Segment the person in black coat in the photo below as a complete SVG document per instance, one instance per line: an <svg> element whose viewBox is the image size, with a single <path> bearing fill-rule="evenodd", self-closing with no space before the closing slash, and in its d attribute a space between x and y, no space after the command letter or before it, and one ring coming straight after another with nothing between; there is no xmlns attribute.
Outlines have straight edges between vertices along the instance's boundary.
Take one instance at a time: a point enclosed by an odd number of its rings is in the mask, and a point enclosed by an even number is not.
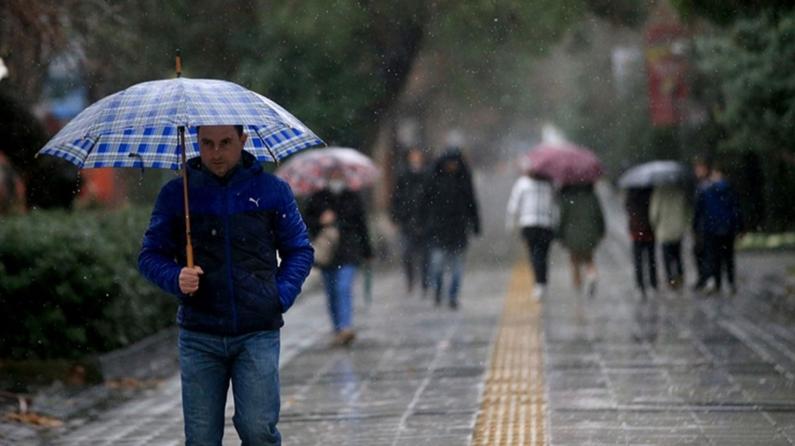
<svg viewBox="0 0 795 446"><path fill-rule="evenodd" d="M338 229L339 237L334 254L328 264L320 265L327 295L329 312L335 332L333 344L340 345L347 345L354 339L355 333L352 328L353 312L353 283L360 264L373 258L363 202L358 194L348 189L340 171L332 174L327 188L317 192L308 199L305 210L305 218L311 238L314 239L325 225L334 225Z"/></svg>
<svg viewBox="0 0 795 446"><path fill-rule="evenodd" d="M469 234L480 235L480 218L470 171L459 149L450 149L437 159L429 176L423 202L424 215L430 252L431 278L434 286L436 306L441 304L445 272L450 272L450 282L447 291L450 307L454 309L458 307L458 297L463 271L463 261Z"/></svg>
<svg viewBox="0 0 795 446"><path fill-rule="evenodd" d="M409 150L406 155L407 167L397 178L392 194L390 206L390 214L393 222L399 227L400 233L401 254L406 284L407 293L412 293L418 274L424 297L429 286L428 270L429 266L429 253L426 241L425 225L423 219L424 195L427 175L424 164L424 153L416 147Z"/></svg>

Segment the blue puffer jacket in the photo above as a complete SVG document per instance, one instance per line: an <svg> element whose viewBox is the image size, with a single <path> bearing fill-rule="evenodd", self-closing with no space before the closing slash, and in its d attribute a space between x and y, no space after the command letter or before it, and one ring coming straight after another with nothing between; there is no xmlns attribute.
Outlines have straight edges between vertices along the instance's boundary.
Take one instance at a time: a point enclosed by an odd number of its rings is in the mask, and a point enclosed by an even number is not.
<svg viewBox="0 0 795 446"><path fill-rule="evenodd" d="M162 188L153 210L150 225L145 234L138 262L140 270L145 277L166 291L176 295L180 302L176 323L186 329L220 335L238 335L254 331L279 329L283 324L282 314L293 304L312 265L314 252L290 188L285 182L262 170L252 155L243 151L243 162L222 180L203 168L199 158L189 159L189 196L192 238L195 262L205 272L200 278L199 290L193 295L181 294L178 283L179 272L186 263L183 188L181 179L172 180Z"/></svg>
<svg viewBox="0 0 795 446"><path fill-rule="evenodd" d="M733 189L725 179L713 183L699 191L696 200L694 220L694 230L701 234L726 236L727 235L735 235L743 230L743 220L738 199Z"/></svg>

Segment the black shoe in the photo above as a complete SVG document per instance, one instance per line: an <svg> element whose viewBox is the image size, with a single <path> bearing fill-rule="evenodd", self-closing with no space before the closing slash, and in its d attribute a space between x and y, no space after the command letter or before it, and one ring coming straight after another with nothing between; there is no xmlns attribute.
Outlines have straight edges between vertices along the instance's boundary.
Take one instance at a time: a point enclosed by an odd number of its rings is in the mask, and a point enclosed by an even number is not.
<svg viewBox="0 0 795 446"><path fill-rule="evenodd" d="M454 310L458 309L459 305L457 301L450 300L449 305L450 309Z"/></svg>

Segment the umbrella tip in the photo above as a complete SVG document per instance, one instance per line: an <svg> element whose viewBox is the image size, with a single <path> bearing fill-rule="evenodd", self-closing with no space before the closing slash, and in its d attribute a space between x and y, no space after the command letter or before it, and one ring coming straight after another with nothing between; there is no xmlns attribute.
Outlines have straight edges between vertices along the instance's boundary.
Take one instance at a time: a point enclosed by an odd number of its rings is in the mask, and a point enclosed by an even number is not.
<svg viewBox="0 0 795 446"><path fill-rule="evenodd" d="M182 68L181 55L181 51L178 47L176 50L175 62L176 68L176 75L178 78L181 77Z"/></svg>

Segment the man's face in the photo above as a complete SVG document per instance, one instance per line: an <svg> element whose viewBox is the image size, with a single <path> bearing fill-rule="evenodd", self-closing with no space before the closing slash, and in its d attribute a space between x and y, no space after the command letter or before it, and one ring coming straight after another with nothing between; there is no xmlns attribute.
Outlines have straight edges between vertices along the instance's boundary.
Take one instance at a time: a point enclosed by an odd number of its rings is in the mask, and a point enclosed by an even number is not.
<svg viewBox="0 0 795 446"><path fill-rule="evenodd" d="M694 165L694 173L697 179L701 180L707 178L709 175L709 169L706 164L700 162L696 162Z"/></svg>
<svg viewBox="0 0 795 446"><path fill-rule="evenodd" d="M416 171L421 170L424 164L424 156L421 151L416 149L409 150L408 157L407 156L409 166L411 170Z"/></svg>
<svg viewBox="0 0 795 446"><path fill-rule="evenodd" d="M245 134L239 135L233 125L226 126L201 126L199 130L198 137L201 161L213 174L219 177L224 177L241 159L243 147L247 137Z"/></svg>

